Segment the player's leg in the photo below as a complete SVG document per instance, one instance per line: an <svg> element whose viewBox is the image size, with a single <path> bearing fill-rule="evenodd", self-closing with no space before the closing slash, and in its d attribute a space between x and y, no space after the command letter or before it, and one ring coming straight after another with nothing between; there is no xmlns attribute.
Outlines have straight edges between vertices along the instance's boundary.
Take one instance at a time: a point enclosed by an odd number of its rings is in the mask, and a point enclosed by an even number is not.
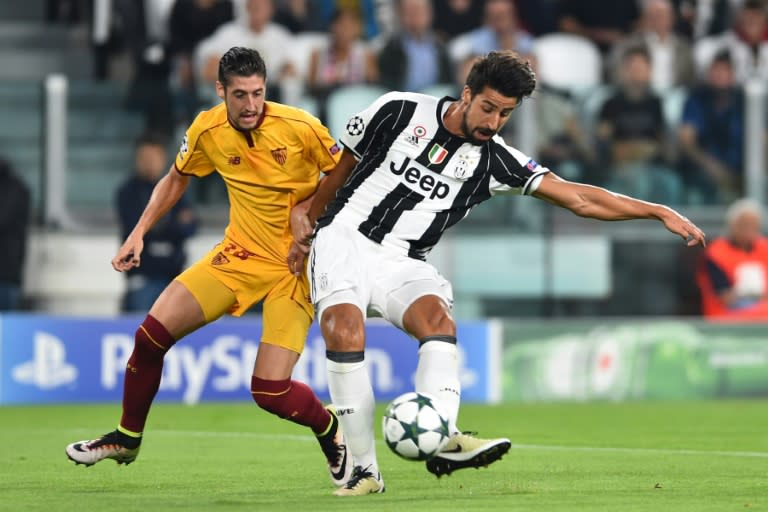
<svg viewBox="0 0 768 512"><path fill-rule="evenodd" d="M364 318L360 307L346 300L357 302L356 298L344 296L354 293L347 291L326 297L317 304L321 328L326 344L328 380L330 394L345 433L349 451L354 461L353 473L347 485L333 493L340 496L350 496L384 492L385 488L380 474L376 457L374 437L374 419L375 399L364 357L365 332L364 327Z"/></svg>
<svg viewBox="0 0 768 512"><path fill-rule="evenodd" d="M401 287L389 293L386 310L388 318L419 341L419 361L415 377L415 391L430 394L440 400L448 412L452 437L441 453L426 462L427 469L438 477L462 468L486 466L499 459L509 450L511 443L505 438L485 440L466 433L461 433L456 426L460 403L460 382L455 322L451 317L449 304L453 301L450 284L435 271L434 278L417 280L404 283ZM413 275L419 275L420 269L413 268ZM415 265L430 265L418 261ZM422 269L426 273L430 269Z"/></svg>
<svg viewBox="0 0 768 512"><path fill-rule="evenodd" d="M450 313L450 309L446 301L437 295L424 295L414 301L405 311L402 317L402 328L419 341L419 359L415 376L415 391L432 395L440 401L448 413L451 434L458 432L456 425L459 411L461 387L459 376L458 356L455 324ZM419 282L412 282L396 293L408 296L408 288L424 288Z"/></svg>
<svg viewBox="0 0 768 512"><path fill-rule="evenodd" d="M68 445L65 450L69 458L77 463L90 465L108 458L127 464L134 461L138 453L145 424L151 404L159 388L165 355L177 340L201 326L218 318L234 304L235 298L231 290L196 264L181 275L162 292L135 333L134 349L128 361L124 380L122 417L116 430L97 439L81 441Z"/></svg>
<svg viewBox="0 0 768 512"><path fill-rule="evenodd" d="M265 410L282 418L311 428L318 440L328 464L331 481L338 486L346 484L352 472L352 461L347 461L347 449L338 420L332 409L326 409L308 385L290 378L304 345L312 318L305 308L298 304L289 296L285 295L267 301L264 306L264 321L263 334L256 360L251 385L251 392L256 403Z"/></svg>
<svg viewBox="0 0 768 512"><path fill-rule="evenodd" d="M365 333L364 328L365 312L370 300L369 286L372 273L369 269L377 267L370 250L374 246L356 231L339 224L332 224L318 231L313 241L308 268L308 275L312 285L312 299L315 305L317 318L326 344L326 362L330 395L344 432L350 454L354 461L353 475L347 485L336 491L336 495L359 495L384 492L384 483L379 472L374 443L374 395L364 357Z"/></svg>

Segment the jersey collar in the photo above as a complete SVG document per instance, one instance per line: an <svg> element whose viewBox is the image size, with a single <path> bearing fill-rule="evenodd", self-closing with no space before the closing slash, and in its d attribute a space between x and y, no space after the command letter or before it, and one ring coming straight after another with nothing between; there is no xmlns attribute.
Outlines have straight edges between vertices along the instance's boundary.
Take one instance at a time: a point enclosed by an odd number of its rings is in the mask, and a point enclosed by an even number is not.
<svg viewBox="0 0 768 512"><path fill-rule="evenodd" d="M260 116L255 126L251 130L243 131L238 129L230 122L230 126L235 130L241 133L245 138L247 142L249 147L254 147L254 143L253 139L252 132L258 130L263 123L268 106L267 102L265 102L264 107Z"/></svg>

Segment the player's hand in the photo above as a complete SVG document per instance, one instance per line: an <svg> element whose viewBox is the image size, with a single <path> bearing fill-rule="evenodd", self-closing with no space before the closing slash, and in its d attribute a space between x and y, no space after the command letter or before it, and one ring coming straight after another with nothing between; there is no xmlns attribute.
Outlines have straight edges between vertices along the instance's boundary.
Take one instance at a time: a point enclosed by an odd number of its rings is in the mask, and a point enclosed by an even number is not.
<svg viewBox="0 0 768 512"><path fill-rule="evenodd" d="M111 262L114 269L119 272L124 272L136 267L140 267L140 257L144 247L143 238L137 237L129 236L123 244L116 255Z"/></svg>
<svg viewBox="0 0 768 512"><path fill-rule="evenodd" d="M665 226L669 231L682 237L686 242L687 246L693 246L697 245L706 246L706 234L687 218L675 211L670 209L670 215L665 216L662 220Z"/></svg>
<svg viewBox="0 0 768 512"><path fill-rule="evenodd" d="M314 227L310 221L308 215L311 204L311 200L305 200L293 207L290 213L290 222L291 232L294 240L303 245L307 246L307 252L314 231Z"/></svg>
<svg viewBox="0 0 768 512"><path fill-rule="evenodd" d="M298 212L294 213L292 211L291 220L291 230L294 240L300 244L309 247L314 230L307 215Z"/></svg>
<svg viewBox="0 0 768 512"><path fill-rule="evenodd" d="M300 276L304 269L304 265L306 257L309 251L309 246L292 241L288 254L287 261L290 272L296 276Z"/></svg>

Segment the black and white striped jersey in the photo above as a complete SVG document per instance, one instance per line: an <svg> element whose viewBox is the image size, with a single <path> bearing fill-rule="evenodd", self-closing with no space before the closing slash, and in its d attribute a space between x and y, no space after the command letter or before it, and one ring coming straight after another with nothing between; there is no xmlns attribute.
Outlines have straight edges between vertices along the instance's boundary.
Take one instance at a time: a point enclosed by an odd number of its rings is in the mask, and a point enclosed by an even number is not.
<svg viewBox="0 0 768 512"><path fill-rule="evenodd" d="M380 97L368 108L350 119L340 140L346 149L353 152L359 161L347 181L318 221L318 230L333 222L340 222L357 230L372 241L404 251L411 257L423 260L447 229L465 217L473 207L497 193L531 194L539 184L538 178L549 171L516 149L506 145L499 135L480 146L447 132L441 119L453 99L446 97L442 99L415 93L391 92Z"/></svg>

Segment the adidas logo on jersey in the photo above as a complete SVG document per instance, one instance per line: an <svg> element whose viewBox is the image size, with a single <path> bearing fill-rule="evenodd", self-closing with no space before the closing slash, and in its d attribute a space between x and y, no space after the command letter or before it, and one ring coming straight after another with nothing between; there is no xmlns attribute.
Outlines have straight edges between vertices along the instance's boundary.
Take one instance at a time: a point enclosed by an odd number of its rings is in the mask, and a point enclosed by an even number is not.
<svg viewBox="0 0 768 512"><path fill-rule="evenodd" d="M426 193L429 192L429 199L441 199L446 197L450 191L449 185L441 181L437 180L434 176L424 173L416 167L407 167L412 159L406 157L401 166L397 169L394 162L390 162L390 171L397 176L403 176L404 181L411 184L418 185L418 188Z"/></svg>

